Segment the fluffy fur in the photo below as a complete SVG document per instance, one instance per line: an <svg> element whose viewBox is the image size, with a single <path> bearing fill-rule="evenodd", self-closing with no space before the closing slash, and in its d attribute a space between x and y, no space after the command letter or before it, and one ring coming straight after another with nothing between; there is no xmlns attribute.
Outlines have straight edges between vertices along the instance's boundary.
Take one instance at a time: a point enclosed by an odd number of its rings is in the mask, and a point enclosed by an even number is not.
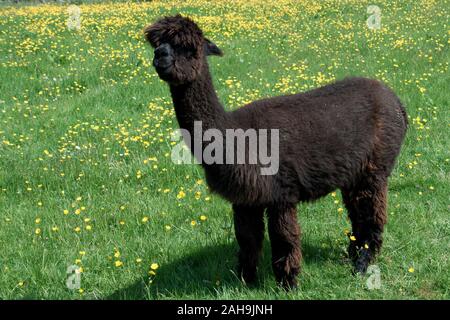
<svg viewBox="0 0 450 320"><path fill-rule="evenodd" d="M155 49L154 65L160 77L169 84L178 122L181 128L192 131L194 121L202 121L204 130L215 128L223 131L228 128L279 129L279 148L280 162L278 174L271 176L260 175L259 165L202 164L210 188L233 204L236 237L240 247L239 258L239 273L246 282L255 281L258 260L262 246L264 230L264 210L268 216L269 232L272 248L272 263L276 279L287 288L294 287L300 267L301 253L299 242L300 231L297 221L296 205L302 201L311 201L326 195L336 189L340 189L352 224L352 234L356 240L350 242L349 253L357 272L365 272L369 264L381 248L383 230L386 220L387 181L393 168L407 129L406 112L396 95L386 86L379 81L363 78L349 78L308 92L265 99L253 102L233 112L226 112L220 103L213 86L207 63L206 55L221 55L221 50L205 37L197 25L190 19L178 15L161 19L145 29L146 38Z"/></svg>

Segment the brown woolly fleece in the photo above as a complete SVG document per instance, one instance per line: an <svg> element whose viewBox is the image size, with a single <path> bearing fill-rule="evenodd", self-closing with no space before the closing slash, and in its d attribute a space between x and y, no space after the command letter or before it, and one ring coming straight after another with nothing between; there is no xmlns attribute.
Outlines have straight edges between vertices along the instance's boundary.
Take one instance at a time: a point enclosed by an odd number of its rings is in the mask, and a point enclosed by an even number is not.
<svg viewBox="0 0 450 320"><path fill-rule="evenodd" d="M357 272L365 272L369 264L381 248L383 230L386 220L387 182L399 153L407 128L406 112L399 99L392 90L379 81L365 78L348 78L307 92L264 99L253 102L233 112L226 112L220 102L214 89L207 63L207 55L222 55L222 51L213 43L205 38L199 27L190 19L179 16L166 17L145 28L146 38L155 49L154 66L160 77L169 84L179 126L192 132L195 121L202 121L204 131L213 127L222 131L226 129L279 129L279 170L276 175L260 175L260 164L202 164L210 188L233 204L236 237L240 247L239 258L239 273L246 282L255 281L258 259L261 251L264 231L264 211L268 216L269 232L272 248L272 262L276 279L286 288L296 287L296 277L300 268L301 252L299 244L300 229L297 220L296 205L302 201L311 201L324 196L336 189L340 189L352 224L352 235L348 251ZM204 143L192 139L191 146L195 143Z"/></svg>

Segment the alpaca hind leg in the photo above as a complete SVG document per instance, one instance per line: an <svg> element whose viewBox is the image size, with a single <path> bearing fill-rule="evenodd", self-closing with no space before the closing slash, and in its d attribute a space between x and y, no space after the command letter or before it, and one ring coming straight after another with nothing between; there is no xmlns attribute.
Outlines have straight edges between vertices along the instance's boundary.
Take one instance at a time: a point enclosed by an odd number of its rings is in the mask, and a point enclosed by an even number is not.
<svg viewBox="0 0 450 320"><path fill-rule="evenodd" d="M264 208L260 207L243 206L239 205L233 205L234 215L234 224L237 241L239 245L238 262L238 275L247 283L253 283L256 279L257 271L257 267L262 248L264 236Z"/></svg>
<svg viewBox="0 0 450 320"><path fill-rule="evenodd" d="M269 237L270 236L272 251L272 266L276 279L284 288L289 289L297 287L296 277L300 270L301 257L300 240L300 228L297 222L297 211L295 205L281 205L268 208Z"/></svg>
<svg viewBox="0 0 450 320"><path fill-rule="evenodd" d="M383 176L372 176L363 180L356 188L349 191L343 191L343 196L349 215L352 225L352 236L350 237L349 256L352 260L357 273L365 273L369 265L374 259L381 249L382 243L382 235L387 218L386 212L387 196L387 179Z"/></svg>

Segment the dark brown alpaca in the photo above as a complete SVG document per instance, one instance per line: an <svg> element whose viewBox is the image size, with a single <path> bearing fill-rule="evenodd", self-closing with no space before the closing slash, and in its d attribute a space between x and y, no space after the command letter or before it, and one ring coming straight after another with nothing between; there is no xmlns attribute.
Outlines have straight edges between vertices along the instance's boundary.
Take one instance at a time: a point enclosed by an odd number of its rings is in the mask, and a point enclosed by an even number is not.
<svg viewBox="0 0 450 320"><path fill-rule="evenodd" d="M387 180L392 170L406 132L407 120L405 111L396 95L379 81L362 78L350 78L304 93L277 97L256 101L232 112L226 112L219 101L213 86L206 57L210 55L222 55L221 50L206 38L196 24L190 19L178 15L162 19L144 29L146 37L155 50L154 65L159 76L169 84L178 122L181 128L193 132L195 121L202 121L202 131L213 128L223 131L227 129L279 129L279 171L273 175L261 175L259 170L260 164L203 164L209 188L233 204L236 237L240 247L239 256L239 274L247 283L255 280L264 234L264 210L267 214L272 251L272 264L277 281L287 288L296 286L296 277L300 269L301 253L299 242L300 230L297 220L296 206L299 202L315 200L339 188L342 192L352 225L352 234L356 240L350 241L349 254L357 272L365 272L369 264L381 248L382 234L386 218ZM191 138L193 143L202 143Z"/></svg>

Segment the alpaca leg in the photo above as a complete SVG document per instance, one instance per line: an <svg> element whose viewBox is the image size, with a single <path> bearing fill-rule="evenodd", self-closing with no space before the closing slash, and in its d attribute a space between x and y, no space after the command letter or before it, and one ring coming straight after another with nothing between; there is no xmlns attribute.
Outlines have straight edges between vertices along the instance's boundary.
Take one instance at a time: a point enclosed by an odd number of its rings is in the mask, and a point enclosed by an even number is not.
<svg viewBox="0 0 450 320"><path fill-rule="evenodd" d="M349 256L353 261L356 272L365 273L368 266L379 252L382 245L382 235L387 218L386 212L387 196L387 179L383 176L373 176L366 179L355 189L348 191L343 191L343 196L349 215L352 225L352 236L350 240L349 251Z"/></svg>
<svg viewBox="0 0 450 320"><path fill-rule="evenodd" d="M284 287L288 289L296 287L297 283L296 277L300 270L301 257L300 242L300 228L297 222L297 212L295 204L286 206L276 206L268 208L269 236L270 236L272 251L272 264L276 280Z"/></svg>
<svg viewBox="0 0 450 320"><path fill-rule="evenodd" d="M256 280L257 270L257 266L261 253L264 236L264 208L260 207L253 207L237 205L233 205L234 215L234 222L236 238L240 248L238 255L238 275L247 283L251 283Z"/></svg>

